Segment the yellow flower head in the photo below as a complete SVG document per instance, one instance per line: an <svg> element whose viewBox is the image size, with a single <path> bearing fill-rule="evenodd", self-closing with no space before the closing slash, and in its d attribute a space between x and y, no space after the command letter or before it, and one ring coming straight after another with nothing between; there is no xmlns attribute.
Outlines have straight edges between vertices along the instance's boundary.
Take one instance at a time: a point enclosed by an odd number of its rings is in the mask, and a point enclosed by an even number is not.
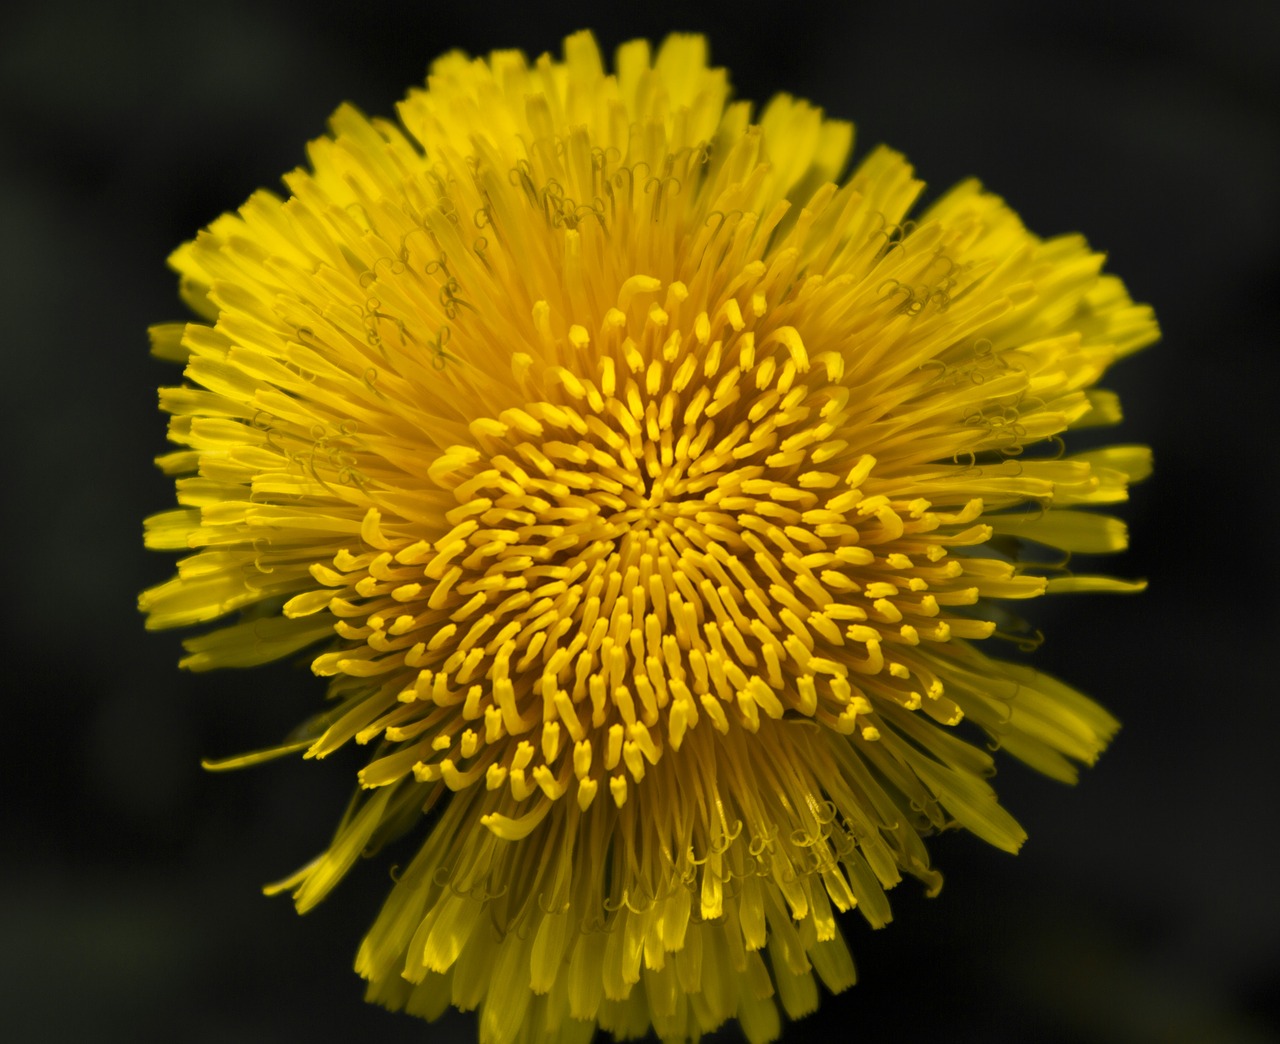
<svg viewBox="0 0 1280 1044"><path fill-rule="evenodd" d="M1142 585L1069 573L1051 552L1114 552L1126 544L1123 524L1090 508L1118 502L1149 469L1149 451L1129 445L1064 456L1064 431L1119 420L1116 397L1093 386L1112 362L1156 339L1157 327L1077 235L1041 241L998 199L967 181L908 219L922 186L900 154L879 147L841 184L853 129L784 94L753 117L696 35L622 46L609 74L589 33L567 39L562 60L446 55L401 105L399 125L340 108L281 199L262 191L173 254L185 299L204 321L155 327L156 354L185 363L186 384L160 392L178 450L160 458L182 505L147 520L148 546L188 552L175 577L141 596L151 628L220 622L186 644L189 669L260 664L306 650L332 704L285 745L223 763L238 766L296 750L318 759L351 741L371 748L358 796L323 855L281 884L304 912L322 899L358 857L409 831L423 839L356 957L371 1000L433 1019L449 1005L479 1010L482 1041L587 1041L595 1029L683 1041L735 1018L755 1042L818 1005L818 980L838 992L855 980L835 912L855 908L875 927L890 919L885 893L905 872L938 887L921 836L956 824L1011 852L1025 835L990 789L989 743L1064 781L1101 751L1117 723L1083 695L1031 669L989 659L975 643L1021 625L999 602L1057 591L1134 590Z"/></svg>

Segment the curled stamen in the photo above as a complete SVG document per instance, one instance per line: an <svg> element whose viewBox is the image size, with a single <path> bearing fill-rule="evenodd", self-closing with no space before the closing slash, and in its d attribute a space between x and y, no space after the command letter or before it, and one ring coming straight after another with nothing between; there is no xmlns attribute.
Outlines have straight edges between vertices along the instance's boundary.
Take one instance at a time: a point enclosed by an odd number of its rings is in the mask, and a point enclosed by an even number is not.
<svg viewBox="0 0 1280 1044"><path fill-rule="evenodd" d="M438 298L447 318L452 319L456 318L460 307L473 308L470 304L458 295L459 285L457 278L451 277L440 287Z"/></svg>
<svg viewBox="0 0 1280 1044"><path fill-rule="evenodd" d="M451 328L447 325L442 325L437 331L436 335L430 346L432 350L432 368L438 370L443 370L449 361L456 361L455 357L448 354L445 349L451 338Z"/></svg>
<svg viewBox="0 0 1280 1044"><path fill-rule="evenodd" d="M661 220L662 207L668 191L678 195L681 188L681 183L679 179L669 174L662 177L650 177L645 184L645 192L654 194L651 217L655 223Z"/></svg>
<svg viewBox="0 0 1280 1044"><path fill-rule="evenodd" d="M879 296L885 297L885 287L893 287L888 297L896 296L900 292L903 296L903 300L897 307L897 312L915 315L920 309L920 305L916 298L914 290L897 279L888 279L883 282L878 289Z"/></svg>
<svg viewBox="0 0 1280 1044"><path fill-rule="evenodd" d="M401 256L393 257L384 256L376 259L372 267L361 274L358 279L359 285L364 288L368 287L379 278L378 269L380 265L386 265L389 275L397 276L406 272L404 240L402 237Z"/></svg>
<svg viewBox="0 0 1280 1044"><path fill-rule="evenodd" d="M430 239L432 246L432 250L437 250L438 246L433 232L427 227L420 225L416 225L404 234L401 238L399 257L400 261L407 265L412 255L409 243L413 236L420 234L426 235Z"/></svg>
<svg viewBox="0 0 1280 1044"><path fill-rule="evenodd" d="M878 236L883 236L886 241L879 254L878 260L884 261L894 249L901 249L905 253L904 242L916 228L916 222L909 220L898 224L890 225L883 213L877 212L877 216L880 220L880 227L874 230L869 238L873 240Z"/></svg>
<svg viewBox="0 0 1280 1044"><path fill-rule="evenodd" d="M748 846L748 852L750 856L754 858L758 857L766 851L772 849L773 839L763 835L752 837Z"/></svg>
<svg viewBox="0 0 1280 1044"><path fill-rule="evenodd" d="M544 915L550 916L562 913L570 909L571 905L567 899L555 904L553 897L548 897L545 891L539 891L536 897L536 902L539 909Z"/></svg>
<svg viewBox="0 0 1280 1044"><path fill-rule="evenodd" d="M1061 459L1066 454L1066 446L1065 442L1061 436L1055 434L1049 437L1046 441L1055 447L1052 455L1040 459L1054 461Z"/></svg>
<svg viewBox="0 0 1280 1044"><path fill-rule="evenodd" d="M510 171L508 177L509 183L523 190L531 204L538 205L538 194L537 187L532 178L532 168L526 159L520 159Z"/></svg>
<svg viewBox="0 0 1280 1044"><path fill-rule="evenodd" d="M925 360L917 368L918 371L923 371L927 368L932 369L936 368L936 371L930 379L926 387L930 387L941 382L943 378L953 373L950 367L941 359L934 358Z"/></svg>
<svg viewBox="0 0 1280 1044"><path fill-rule="evenodd" d="M858 844L857 839L849 832L834 832L829 839L838 859L842 860L855 850Z"/></svg>
<svg viewBox="0 0 1280 1044"><path fill-rule="evenodd" d="M642 177L648 177L651 173L651 166L647 161L641 160L634 164L620 167L615 173L612 180L614 184L622 188L622 175L627 174L627 194L629 201L634 194L635 187ZM640 172L643 167L643 174Z"/></svg>
<svg viewBox="0 0 1280 1044"><path fill-rule="evenodd" d="M305 326L296 327L296 332L299 343L308 348L315 350L323 350L323 347L316 337L312 328Z"/></svg>
<svg viewBox="0 0 1280 1044"><path fill-rule="evenodd" d="M436 208L451 224L457 225L460 219L456 204L450 197L444 196L437 201Z"/></svg>
<svg viewBox="0 0 1280 1044"><path fill-rule="evenodd" d="M594 197L591 203L578 204L574 209L572 216L572 223L569 227L576 227L588 216L594 216L605 231L608 232L604 202L600 197ZM570 220L566 218L566 223Z"/></svg>
<svg viewBox="0 0 1280 1044"><path fill-rule="evenodd" d="M940 281L947 281L954 287L954 281L951 277L959 267L955 261L947 255L942 248L936 249L932 258L921 274L927 273L939 262L945 263L946 267L940 277Z"/></svg>

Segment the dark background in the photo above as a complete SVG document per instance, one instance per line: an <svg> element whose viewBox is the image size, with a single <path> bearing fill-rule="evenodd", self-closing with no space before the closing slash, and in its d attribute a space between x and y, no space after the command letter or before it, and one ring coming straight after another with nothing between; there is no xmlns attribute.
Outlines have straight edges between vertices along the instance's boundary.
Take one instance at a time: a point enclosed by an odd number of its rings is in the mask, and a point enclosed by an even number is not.
<svg viewBox="0 0 1280 1044"><path fill-rule="evenodd" d="M743 98L790 90L858 123L859 153L883 140L905 151L934 191L977 173L1041 234L1083 230L1163 324L1164 342L1113 371L1128 412L1116 439L1154 444L1158 471L1127 508L1135 547L1107 568L1152 581L1141 598L1060 597L1030 607L1049 637L1035 661L1104 701L1126 724L1110 753L1071 790L1006 763L999 789L1032 838L1015 860L958 834L931 843L948 885L935 901L909 881L893 894L897 923L874 934L856 917L845 924L862 982L789 1031L785 1040L1101 1041L1259 1042L1279 1039L1280 890L1277 886L1277 762L1275 452L1279 5L1262 1L1201 4L670 4L314 3L297 9L244 2L103 4L57 0L11 5L0 18L0 345L3 386L3 620L4 854L0 869L0 1026L9 1040L259 1042L359 1039L378 1042L474 1040L473 1017L452 1015L434 1028L366 1006L349 963L388 886L386 860L367 865L306 919L257 889L306 861L325 844L352 783L353 761L288 762L221 777L201 773L198 760L273 742L318 704L319 682L294 667L196 677L177 672L178 637L143 633L135 592L170 575L172 559L142 551L141 517L171 504L172 488L148 463L165 445L154 389L178 374L147 356L146 325L183 316L165 255L210 220L304 160L303 146L344 98L383 115L447 48L557 50L565 32L592 25L606 51L632 36L703 29Z"/></svg>

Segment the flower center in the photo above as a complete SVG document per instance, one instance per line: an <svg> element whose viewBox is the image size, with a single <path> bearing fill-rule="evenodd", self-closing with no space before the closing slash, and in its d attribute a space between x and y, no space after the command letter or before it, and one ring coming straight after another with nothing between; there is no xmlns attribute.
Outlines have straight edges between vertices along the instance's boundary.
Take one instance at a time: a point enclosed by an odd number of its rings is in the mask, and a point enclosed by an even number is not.
<svg viewBox="0 0 1280 1044"><path fill-rule="evenodd" d="M471 424L475 444L452 448L431 471L458 504L446 515L454 529L419 552L395 556L436 582L408 632L434 624L434 636L407 652L405 664L422 668L417 687L463 704L463 719L476 721L473 739L459 743L469 757L487 745L494 755L474 760L493 788L509 782L517 802L540 790L554 800L575 781L584 808L605 780L617 805L669 745L675 750L703 714L722 733L736 723L752 731L793 705L806 715L844 716L847 730L868 706L847 679L850 670L822 657L820 644L843 643L839 627L868 618L866 612L838 607L835 595L855 587L842 571L875 558L857 544L858 530L824 502L848 489L844 475L819 469L847 444L830 438L842 421L844 398L826 359L812 372L798 331L768 326L738 338L738 324L722 316L723 340L704 314L684 334L667 335L667 312L652 308L636 332L567 367L549 366L527 402ZM452 757L416 766L420 779L458 773ZM646 354L634 350L658 331L667 338ZM882 664L877 642L865 669L874 674ZM872 513L869 538L886 523Z"/></svg>

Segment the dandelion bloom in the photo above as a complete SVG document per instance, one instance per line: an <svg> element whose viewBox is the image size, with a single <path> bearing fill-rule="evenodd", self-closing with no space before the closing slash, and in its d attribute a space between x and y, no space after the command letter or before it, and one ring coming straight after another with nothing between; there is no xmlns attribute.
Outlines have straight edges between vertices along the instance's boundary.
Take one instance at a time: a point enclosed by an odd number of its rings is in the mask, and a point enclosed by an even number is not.
<svg viewBox="0 0 1280 1044"><path fill-rule="evenodd" d="M752 1042L778 1036L782 1012L797 1018L855 979L835 913L856 908L873 927L891 919L885 893L906 873L938 888L922 837L957 825L1010 852L1025 836L989 787L991 743L1059 780L1095 758L1117 726L1104 710L1060 682L981 652L981 639L1020 632L1004 602L1057 591L1135 591L1141 584L1070 573L1058 552L1115 552L1126 544L1123 523L1091 508L1115 503L1150 469L1147 449L1123 445L1066 456L1062 433L1119 420L1116 396L1094 386L1111 363L1156 339L1156 323L1077 235L1040 240L996 197L965 181L910 218L921 184L900 154L878 147L841 183L853 129L784 94L754 117L695 35L623 45L609 74L589 33L567 39L562 60L446 55L388 123L341 107L282 198L262 191L173 254L184 298L202 320L153 328L154 352L185 364L186 384L160 392L177 449L158 461L176 480L179 506L147 520L148 546L190 553L141 603L153 628L220 623L186 643L188 669L251 666L306 651L332 705L281 746L221 763L240 766L295 751L319 759L350 741L370 748L357 797L325 852L280 885L305 912L326 896L357 858L408 832L421 839L355 959L372 1001L434 1019L449 1005L479 1010L482 1041L588 1040L598 1025L621 1037L689 1038L736 1018Z"/></svg>

